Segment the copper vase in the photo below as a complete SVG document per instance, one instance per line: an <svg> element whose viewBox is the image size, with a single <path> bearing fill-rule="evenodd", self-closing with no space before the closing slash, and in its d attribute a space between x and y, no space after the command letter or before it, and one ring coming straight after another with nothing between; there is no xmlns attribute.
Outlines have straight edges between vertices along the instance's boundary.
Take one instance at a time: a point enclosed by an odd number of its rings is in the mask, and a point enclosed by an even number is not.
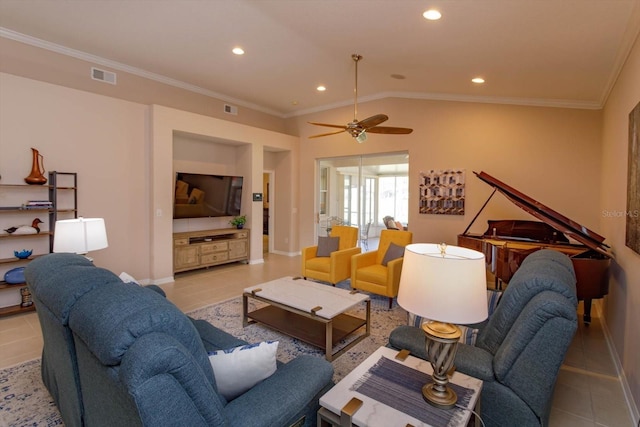
<svg viewBox="0 0 640 427"><path fill-rule="evenodd" d="M31 185L42 185L46 183L47 179L44 174L43 156L39 154L38 150L31 148L33 156L32 168L31 172L29 176L25 178L25 182Z"/></svg>

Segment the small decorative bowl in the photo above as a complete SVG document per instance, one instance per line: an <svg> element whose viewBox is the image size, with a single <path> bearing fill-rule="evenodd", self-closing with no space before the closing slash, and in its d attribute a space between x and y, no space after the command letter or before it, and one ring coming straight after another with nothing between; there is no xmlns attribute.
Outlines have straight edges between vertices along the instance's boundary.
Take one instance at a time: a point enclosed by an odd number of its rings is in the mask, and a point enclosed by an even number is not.
<svg viewBox="0 0 640 427"><path fill-rule="evenodd" d="M33 254L33 250L30 250L24 249L20 251L14 251L14 256L20 259L26 259Z"/></svg>

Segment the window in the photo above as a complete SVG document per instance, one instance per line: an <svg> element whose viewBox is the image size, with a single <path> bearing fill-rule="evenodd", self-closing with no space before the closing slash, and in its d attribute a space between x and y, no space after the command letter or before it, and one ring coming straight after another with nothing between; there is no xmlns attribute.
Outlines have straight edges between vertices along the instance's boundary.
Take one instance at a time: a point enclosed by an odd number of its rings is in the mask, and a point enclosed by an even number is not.
<svg viewBox="0 0 640 427"><path fill-rule="evenodd" d="M385 176L379 178L379 189L378 198L380 217L391 216L397 221L401 221L404 225L408 223L408 176Z"/></svg>
<svg viewBox="0 0 640 427"><path fill-rule="evenodd" d="M377 179L370 177L364 177L363 196L362 219L361 224L366 225L370 221L376 218L375 210L376 204L376 183Z"/></svg>

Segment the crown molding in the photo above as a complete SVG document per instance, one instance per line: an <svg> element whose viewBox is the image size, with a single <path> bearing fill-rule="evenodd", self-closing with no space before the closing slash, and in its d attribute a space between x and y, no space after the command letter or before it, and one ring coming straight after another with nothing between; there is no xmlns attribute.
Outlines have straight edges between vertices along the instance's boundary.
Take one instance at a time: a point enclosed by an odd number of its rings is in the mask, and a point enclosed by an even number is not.
<svg viewBox="0 0 640 427"><path fill-rule="evenodd" d="M124 64L27 35L0 26L0 36L9 39L95 64L100 65L182 89L258 111L277 117L286 119L353 105L352 100L347 100L312 108L286 113L235 98L194 85ZM603 102L571 100L499 97L484 97L442 93L385 92L359 97L358 102L361 103L390 98L412 99L477 103L501 104L527 106L585 109L600 110L618 74L614 74L613 79L603 97ZM621 69L632 45L631 41L623 50L627 55L620 51L619 61Z"/></svg>
<svg viewBox="0 0 640 427"><path fill-rule="evenodd" d="M161 83L179 88L196 93L222 101L231 103L282 118L282 113L265 107L238 99L194 85L134 67L115 61L110 60L78 50L73 49L24 34L2 27L0 27L0 37L9 39L29 45L47 50L95 64L101 65L116 70L121 71Z"/></svg>
<svg viewBox="0 0 640 427"><path fill-rule="evenodd" d="M617 53L614 64L613 71L610 75L608 80L603 90L600 100L600 103L603 107L606 103L610 94L613 89L618 78L636 42L640 43L640 2L636 2L628 21L622 41L621 45Z"/></svg>
<svg viewBox="0 0 640 427"><path fill-rule="evenodd" d="M586 101L554 99L521 98L499 97L484 97L442 93L387 92L380 92L382 93L359 97L358 103L370 102L371 101L391 98L412 99L440 101L498 104L545 107L598 110L602 108L602 103L595 101ZM354 105L352 101L344 101L313 108L306 109L282 115L285 119L330 110L336 108Z"/></svg>

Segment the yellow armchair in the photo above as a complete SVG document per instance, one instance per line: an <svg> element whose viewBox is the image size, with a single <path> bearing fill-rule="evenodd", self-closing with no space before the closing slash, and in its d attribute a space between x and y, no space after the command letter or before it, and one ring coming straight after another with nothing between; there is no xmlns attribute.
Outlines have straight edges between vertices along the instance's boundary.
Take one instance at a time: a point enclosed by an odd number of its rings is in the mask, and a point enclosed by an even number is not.
<svg viewBox="0 0 640 427"><path fill-rule="evenodd" d="M393 298L397 296L398 292L403 260L402 257L389 261L386 266L382 264L386 253L391 243L404 247L412 242L412 233L408 231L404 231L387 229L381 231L380 239L378 250L355 255L352 259L351 266L351 287L357 289L372 293L389 297L389 308L391 308L393 303Z"/></svg>
<svg viewBox="0 0 640 427"><path fill-rule="evenodd" d="M331 253L329 257L317 257L316 255L318 246L305 247L302 251L302 275L305 279L310 278L330 283L335 286L335 284L350 277L351 273L351 256L361 253L361 248L356 247L358 239L358 228L347 226L333 226L331 232L330 237L340 237L338 250Z"/></svg>

